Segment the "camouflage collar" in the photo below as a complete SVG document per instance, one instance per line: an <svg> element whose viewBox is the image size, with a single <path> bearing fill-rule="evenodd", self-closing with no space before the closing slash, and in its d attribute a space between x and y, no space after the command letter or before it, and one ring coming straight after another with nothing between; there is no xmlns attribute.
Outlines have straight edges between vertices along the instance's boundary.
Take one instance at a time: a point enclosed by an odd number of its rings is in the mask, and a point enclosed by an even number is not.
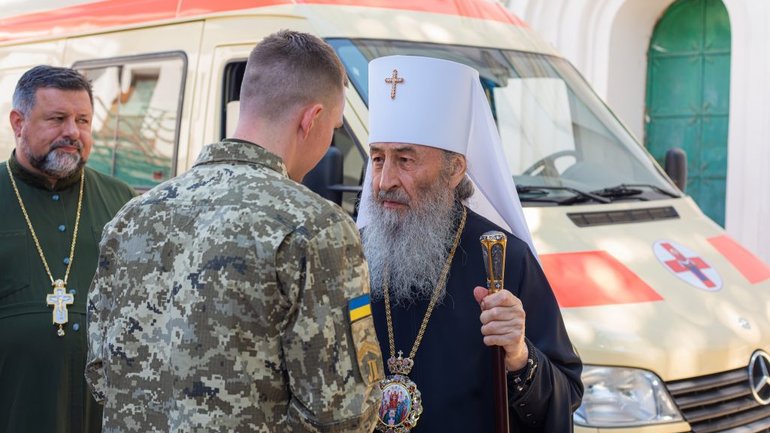
<svg viewBox="0 0 770 433"><path fill-rule="evenodd" d="M284 176L288 177L288 172L283 162L280 157L266 150L257 144L243 140L229 138L219 142L211 144L204 147L193 166L214 163L228 162L230 163L259 164L280 173Z"/></svg>

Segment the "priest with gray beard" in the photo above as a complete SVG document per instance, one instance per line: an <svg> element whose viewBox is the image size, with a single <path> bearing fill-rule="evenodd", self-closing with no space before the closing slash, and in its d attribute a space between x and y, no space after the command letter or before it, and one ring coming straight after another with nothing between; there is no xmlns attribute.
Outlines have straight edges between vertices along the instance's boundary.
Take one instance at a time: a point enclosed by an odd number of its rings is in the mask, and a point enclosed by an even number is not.
<svg viewBox="0 0 770 433"><path fill-rule="evenodd" d="M358 221L371 278L372 312L388 376L381 382L382 394L377 430L385 432L485 433L494 431L492 360L491 346L501 346L505 352L510 432L572 432L572 412L578 408L583 390L580 378L582 365L570 342L557 303L539 263L505 159L496 127L476 70L454 62L416 56L391 56L375 59L369 64L370 155ZM504 290L490 295L483 286L486 278L479 238L493 229L507 234Z"/></svg>

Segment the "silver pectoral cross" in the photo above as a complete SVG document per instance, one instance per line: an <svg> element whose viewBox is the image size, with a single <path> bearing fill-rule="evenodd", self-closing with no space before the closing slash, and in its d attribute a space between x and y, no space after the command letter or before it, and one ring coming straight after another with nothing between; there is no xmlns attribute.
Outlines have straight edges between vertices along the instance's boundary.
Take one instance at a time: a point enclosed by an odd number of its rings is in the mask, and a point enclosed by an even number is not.
<svg viewBox="0 0 770 433"><path fill-rule="evenodd" d="M68 322L68 313L67 306L74 304L74 295L66 293L65 283L61 280L56 280L53 284L53 293L46 296L47 302L48 305L53 307L52 315L53 323L54 325L58 325L57 335L62 336L65 334L62 326Z"/></svg>

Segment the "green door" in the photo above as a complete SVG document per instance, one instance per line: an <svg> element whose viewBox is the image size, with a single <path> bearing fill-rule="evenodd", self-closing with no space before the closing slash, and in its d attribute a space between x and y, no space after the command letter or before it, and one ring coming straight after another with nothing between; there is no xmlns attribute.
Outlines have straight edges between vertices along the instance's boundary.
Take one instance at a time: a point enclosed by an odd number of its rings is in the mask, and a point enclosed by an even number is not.
<svg viewBox="0 0 770 433"><path fill-rule="evenodd" d="M682 147L687 153L689 176L686 191L712 220L724 226L727 159L731 38L729 16L721 0L676 0L666 11L658 22L652 36L648 53L645 145L662 166L666 151L672 147Z"/></svg>

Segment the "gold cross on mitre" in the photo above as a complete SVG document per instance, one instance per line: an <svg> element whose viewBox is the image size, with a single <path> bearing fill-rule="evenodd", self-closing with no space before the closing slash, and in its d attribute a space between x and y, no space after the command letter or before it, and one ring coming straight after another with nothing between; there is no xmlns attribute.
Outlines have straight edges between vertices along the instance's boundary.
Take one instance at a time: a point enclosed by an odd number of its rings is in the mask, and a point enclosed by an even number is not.
<svg viewBox="0 0 770 433"><path fill-rule="evenodd" d="M391 99L395 99L396 93L396 85L404 83L404 78L398 77L398 73L397 69L394 69L391 77L385 78L385 82L392 85L391 90Z"/></svg>
<svg viewBox="0 0 770 433"><path fill-rule="evenodd" d="M57 332L58 336L63 336L65 333L61 326L68 322L68 314L67 305L72 305L74 302L74 295L66 293L65 283L61 280L56 280L53 284L53 293L46 296L48 306L53 306L53 324L58 324L59 328Z"/></svg>

